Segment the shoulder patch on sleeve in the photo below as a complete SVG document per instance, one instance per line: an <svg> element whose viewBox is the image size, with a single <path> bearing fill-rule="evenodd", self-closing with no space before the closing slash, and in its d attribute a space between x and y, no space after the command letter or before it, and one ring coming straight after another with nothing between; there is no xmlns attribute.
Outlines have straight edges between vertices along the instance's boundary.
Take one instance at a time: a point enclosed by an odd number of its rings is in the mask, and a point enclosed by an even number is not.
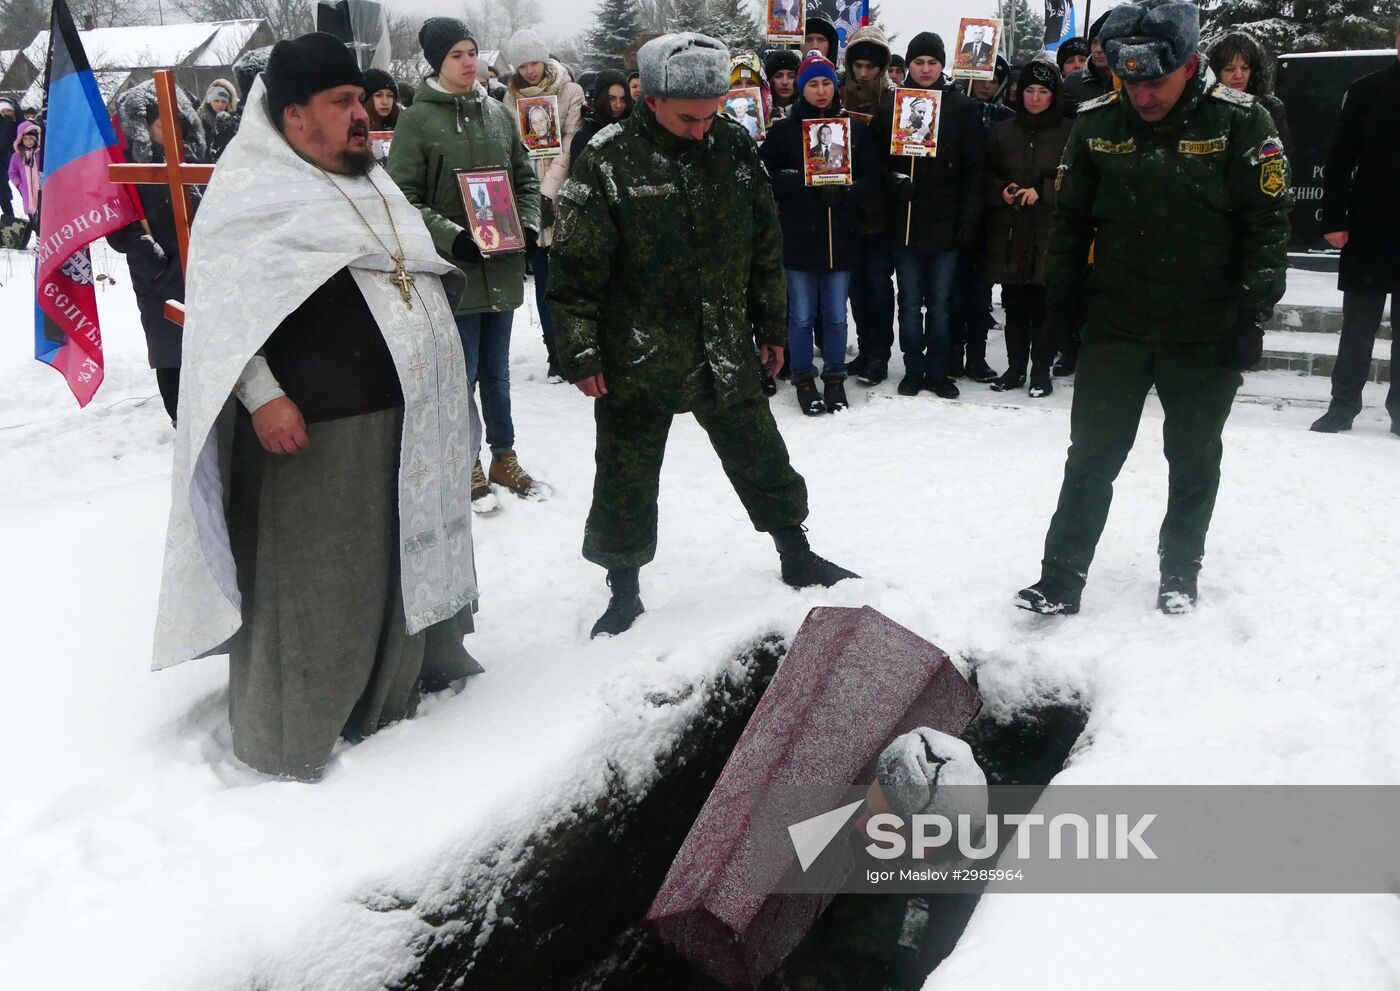
<svg viewBox="0 0 1400 991"><path fill-rule="evenodd" d="M559 195L561 199L568 199L580 205L586 204L593 191L591 186L575 177L569 177L560 188Z"/></svg>
<svg viewBox="0 0 1400 991"><path fill-rule="evenodd" d="M1225 102L1244 107L1253 106L1256 102L1255 97L1247 93L1231 89L1218 82L1210 91L1210 95Z"/></svg>
<svg viewBox="0 0 1400 991"><path fill-rule="evenodd" d="M1121 96L1117 90L1087 101L1079 105L1077 109L1078 114L1093 110L1112 105L1118 101Z"/></svg>

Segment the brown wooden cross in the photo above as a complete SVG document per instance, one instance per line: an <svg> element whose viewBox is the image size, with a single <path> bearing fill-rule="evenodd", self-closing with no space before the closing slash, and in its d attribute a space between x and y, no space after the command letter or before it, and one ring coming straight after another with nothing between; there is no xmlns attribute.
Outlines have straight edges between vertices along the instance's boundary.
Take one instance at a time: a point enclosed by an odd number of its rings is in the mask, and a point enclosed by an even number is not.
<svg viewBox="0 0 1400 991"><path fill-rule="evenodd" d="M155 71L154 78L160 120L164 136L165 162L160 164L121 163L109 165L109 175L112 181L133 184L167 184L170 191L182 271L186 270L193 209L187 187L191 185L205 185L211 180L214 165L186 163L183 159L183 138L178 111L178 102L174 74L170 69ZM174 323L183 327L184 313L183 303L167 299L165 306L165 317Z"/></svg>

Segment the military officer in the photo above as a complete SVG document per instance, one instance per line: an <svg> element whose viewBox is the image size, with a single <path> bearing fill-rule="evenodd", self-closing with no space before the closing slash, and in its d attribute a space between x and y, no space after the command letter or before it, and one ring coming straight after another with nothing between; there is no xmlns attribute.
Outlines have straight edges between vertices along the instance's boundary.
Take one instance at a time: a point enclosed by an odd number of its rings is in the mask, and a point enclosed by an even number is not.
<svg viewBox="0 0 1400 991"><path fill-rule="evenodd" d="M620 634L643 612L637 573L655 555L659 474L673 414L692 412L709 438L756 529L771 533L780 554L782 579L794 587L832 584L855 575L812 553L801 525L808 511L805 483L792 464L759 385L759 361L771 376L782 363L786 329L786 297L777 212L756 146L741 125L720 114L730 81L730 55L721 42L687 32L652 39L637 54L644 98L628 119L603 129L589 143L560 192L548 299L554 308L560 365L567 378L596 402L596 482L582 547L585 558L606 568L612 599L591 634Z"/></svg>
<svg viewBox="0 0 1400 991"><path fill-rule="evenodd" d="M1100 33L1112 67L1126 87L1082 105L1057 176L1058 200L1045 264L1051 325L1063 325L1076 298L1087 296L1088 313L1071 414L1071 441L1058 505L1047 534L1040 581L1018 593L1016 605L1044 614L1077 612L1091 559L1107 518L1114 481L1133 445L1146 395L1155 386L1164 412L1164 448L1169 466L1168 506L1159 536L1159 608L1168 615L1191 611L1219 481L1222 431L1242 375L1262 357L1262 326L1285 288L1289 169L1270 115L1253 98L1218 84L1208 87L1197 49L1200 12L1190 2L1148 5L1126 4L1112 9ZM1091 272L1086 262L1092 241L1095 261Z"/></svg>

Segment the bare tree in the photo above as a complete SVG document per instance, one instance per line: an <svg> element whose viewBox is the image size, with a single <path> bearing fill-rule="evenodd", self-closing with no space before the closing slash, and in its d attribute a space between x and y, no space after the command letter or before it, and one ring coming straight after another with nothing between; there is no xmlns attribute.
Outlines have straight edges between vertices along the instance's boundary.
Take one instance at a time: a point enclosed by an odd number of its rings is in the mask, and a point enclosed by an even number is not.
<svg viewBox="0 0 1400 991"><path fill-rule="evenodd" d="M196 21L244 19L265 19L278 40L295 37L312 30L314 26L313 5L312 0L172 0L173 5L182 13Z"/></svg>
<svg viewBox="0 0 1400 991"><path fill-rule="evenodd" d="M495 50L503 48L508 40L518 29L538 27L544 20L543 10L538 0L465 0L464 9L466 22L473 30L479 46L482 50Z"/></svg>

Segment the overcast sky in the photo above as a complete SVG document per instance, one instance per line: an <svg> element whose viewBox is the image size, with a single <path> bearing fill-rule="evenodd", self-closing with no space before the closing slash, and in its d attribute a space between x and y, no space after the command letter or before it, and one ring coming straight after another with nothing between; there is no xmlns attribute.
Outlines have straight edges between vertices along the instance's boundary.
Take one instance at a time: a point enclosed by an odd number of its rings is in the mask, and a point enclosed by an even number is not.
<svg viewBox="0 0 1400 991"><path fill-rule="evenodd" d="M997 4L994 0L884 0L880 3L882 24L897 35L893 48L902 54L909 40L921 30L932 30L940 34L949 48L954 44L960 18L966 16L996 16ZM538 30L550 40L565 38L591 27L597 0L538 0L546 15ZM384 0L391 9L410 11L418 14L462 16L463 6L451 0ZM1094 0L1090 15L1095 17L1122 0ZM1030 0L1033 9L1038 9L1038 0ZM1082 20L1083 8L1081 4L1078 15Z"/></svg>

